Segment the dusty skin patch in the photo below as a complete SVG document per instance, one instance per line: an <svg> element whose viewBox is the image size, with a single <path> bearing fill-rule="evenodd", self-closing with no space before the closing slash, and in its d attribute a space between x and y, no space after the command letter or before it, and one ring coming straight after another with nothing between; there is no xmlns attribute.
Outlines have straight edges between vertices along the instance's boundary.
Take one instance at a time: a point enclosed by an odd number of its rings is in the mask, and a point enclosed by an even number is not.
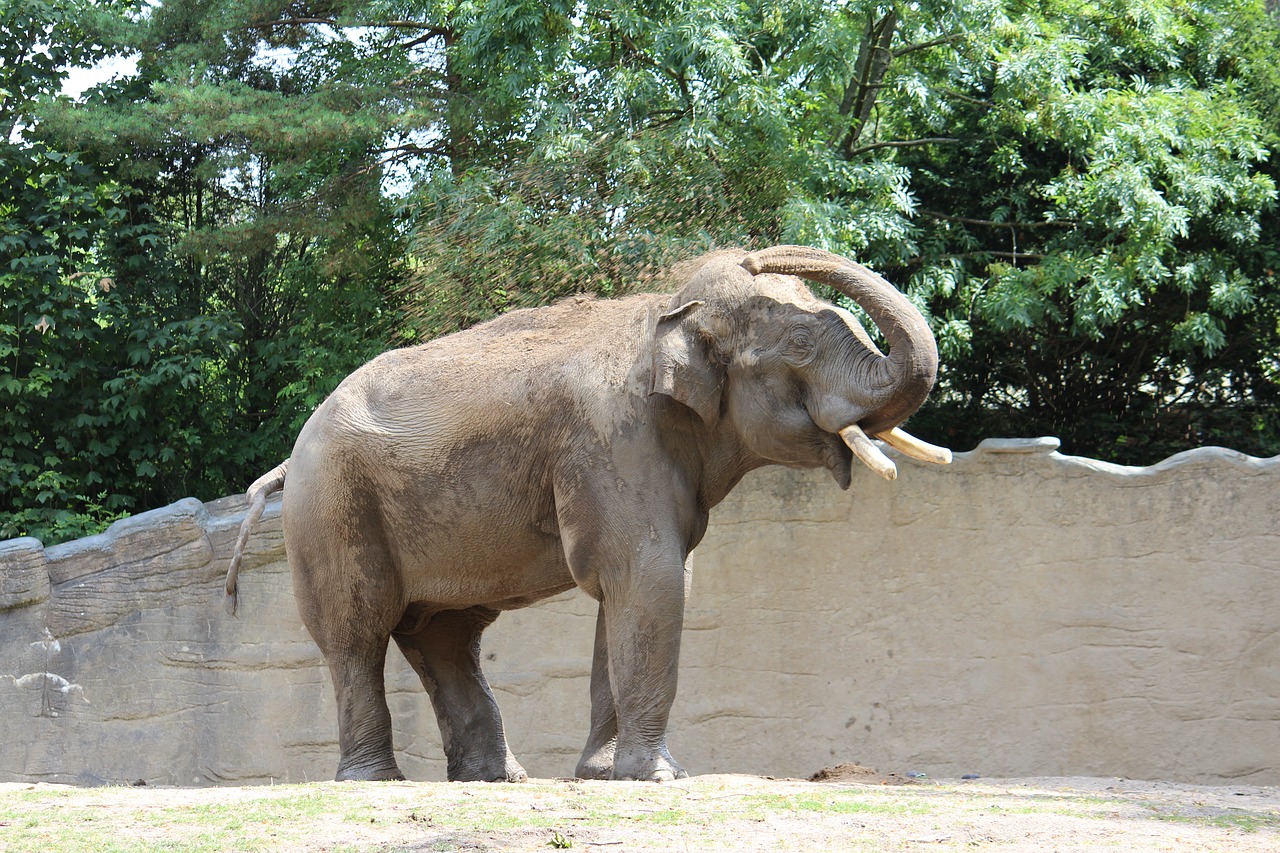
<svg viewBox="0 0 1280 853"><path fill-rule="evenodd" d="M847 770L843 773L868 772L867 780L816 782L733 775L703 776L666 784L539 780L517 785L473 783L321 783L269 787L171 788L138 787L82 788L8 783L0 786L0 850L225 850L542 851L554 849L641 851L724 850L913 850L1090 851L1102 848L1129 851L1280 851L1280 788L1250 786L1200 786L1101 778L914 780L908 785L882 783L893 774Z"/></svg>

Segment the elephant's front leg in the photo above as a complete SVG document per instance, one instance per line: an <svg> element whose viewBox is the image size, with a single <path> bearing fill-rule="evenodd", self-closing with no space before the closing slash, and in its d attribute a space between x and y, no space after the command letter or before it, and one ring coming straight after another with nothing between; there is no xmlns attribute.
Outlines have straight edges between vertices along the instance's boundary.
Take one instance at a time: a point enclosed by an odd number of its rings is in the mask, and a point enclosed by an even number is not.
<svg viewBox="0 0 1280 853"><path fill-rule="evenodd" d="M699 515L696 490L677 465L663 463L653 445L643 441L627 453L615 450L614 459L628 459L634 466L590 459L590 465L568 465L555 487L556 509L566 561L577 585L600 602L592 680L592 730L578 770L581 776L664 781L687 776L668 751L665 732L675 695L686 589L685 558L705 518Z"/></svg>
<svg viewBox="0 0 1280 853"><path fill-rule="evenodd" d="M669 713L675 697L685 595L684 557L673 549L641 546L629 566L602 568L600 581L608 651L608 669L616 716L617 735L614 749L612 778L667 781L688 776L667 751L666 738Z"/></svg>
<svg viewBox="0 0 1280 853"><path fill-rule="evenodd" d="M575 772L576 777L584 779L608 779L612 777L617 734L617 719L613 693L609 676L607 633L604 609L602 604L598 610L590 687L591 705L591 727L587 742Z"/></svg>

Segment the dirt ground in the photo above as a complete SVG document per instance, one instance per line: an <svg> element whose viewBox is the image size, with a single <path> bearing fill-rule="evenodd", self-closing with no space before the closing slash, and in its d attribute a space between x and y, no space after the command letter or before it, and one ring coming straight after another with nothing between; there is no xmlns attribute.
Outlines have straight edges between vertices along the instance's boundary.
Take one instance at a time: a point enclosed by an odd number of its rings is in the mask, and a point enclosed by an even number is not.
<svg viewBox="0 0 1280 853"><path fill-rule="evenodd" d="M815 775L816 781L733 775L702 776L666 784L535 780L519 785L436 783L340 783L236 788L74 787L9 783L0 785L0 850L217 850L228 849L545 851L551 849L640 851L729 850L838 850L1195 851L1280 851L1280 788L1246 785L1204 786L1107 778L916 779L842 764Z"/></svg>

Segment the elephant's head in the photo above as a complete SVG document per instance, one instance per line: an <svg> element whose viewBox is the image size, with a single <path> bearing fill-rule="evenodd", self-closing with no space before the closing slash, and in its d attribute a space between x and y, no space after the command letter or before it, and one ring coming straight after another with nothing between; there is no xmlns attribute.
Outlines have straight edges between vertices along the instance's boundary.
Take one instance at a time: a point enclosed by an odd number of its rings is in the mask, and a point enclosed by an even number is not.
<svg viewBox="0 0 1280 853"><path fill-rule="evenodd" d="M712 254L683 285L657 323L652 391L668 395L694 410L709 427L735 429L748 450L767 461L795 467L827 467L843 489L849 486L853 455L889 480L897 476L894 464L869 438L878 438L913 458L936 463L950 462L950 451L921 442L897 427L924 402L936 379L937 349L925 320L910 302L889 283L865 267L825 251L795 246L780 246L752 253L733 251ZM860 323L847 311L816 298L797 277L832 286L862 307L882 331L890 349L886 356L875 346Z"/></svg>

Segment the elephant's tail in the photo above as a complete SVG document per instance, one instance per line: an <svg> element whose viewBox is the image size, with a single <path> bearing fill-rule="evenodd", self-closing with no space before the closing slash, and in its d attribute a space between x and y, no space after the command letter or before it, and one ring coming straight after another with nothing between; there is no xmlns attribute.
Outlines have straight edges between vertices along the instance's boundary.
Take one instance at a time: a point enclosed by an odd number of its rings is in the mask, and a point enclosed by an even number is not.
<svg viewBox="0 0 1280 853"><path fill-rule="evenodd" d="M286 460L253 482L246 492L250 505L241 526L228 569L225 586L226 597L225 602L229 615L236 615L238 600L238 575L246 544L253 526L261 517L268 497L284 487L289 459Z"/></svg>

